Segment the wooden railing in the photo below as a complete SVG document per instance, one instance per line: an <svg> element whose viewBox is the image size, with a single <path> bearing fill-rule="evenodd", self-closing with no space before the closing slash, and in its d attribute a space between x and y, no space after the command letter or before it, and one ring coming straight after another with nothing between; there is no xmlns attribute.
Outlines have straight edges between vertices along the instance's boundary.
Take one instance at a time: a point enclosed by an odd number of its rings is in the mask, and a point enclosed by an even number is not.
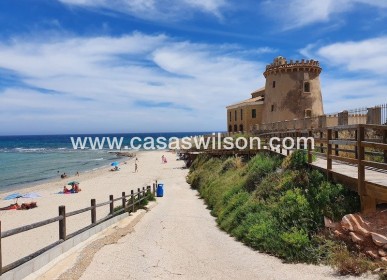
<svg viewBox="0 0 387 280"><path fill-rule="evenodd" d="M363 212L374 212L378 202L387 202L387 126L383 125L374 125L358 124L360 125L341 126L325 128L295 131L275 132L267 133L259 135L266 143L270 137L278 137L282 139L286 137L296 138L299 137L313 137L315 144L315 149L311 150L311 145L302 148L307 150L308 154L308 161L311 165L313 155L317 155L326 159L325 172L330 180L333 175L344 177L339 170L333 171L332 166L333 160L346 164L352 165L357 168L357 178L353 189L358 192L361 199L362 209ZM380 184L366 180L365 175L366 169L376 171L385 174L385 182ZM290 154L290 150L286 150L286 154ZM280 154L284 148L280 147ZM350 182L349 178L345 183Z"/></svg>
<svg viewBox="0 0 387 280"><path fill-rule="evenodd" d="M329 179L333 179L340 182L358 192L361 199L362 208L363 212L373 212L379 202L387 202L387 125L357 124L358 125L338 126L332 127L301 130L295 130L273 131L254 135L260 138L261 142L261 149L256 148L241 150L236 149L232 150L193 150L187 151L187 162L192 163L197 153L206 153L213 156L223 156L232 155L247 156L254 155L259 152L268 150L283 155L289 155L293 149L290 149L288 143L281 144L285 138L295 140L300 137L313 137L315 144L314 150L312 150L311 142L307 142L307 147L301 146L300 148L308 151L308 162L312 164L313 155L319 156L326 159L326 165L323 169ZM338 170L332 170L333 160L343 164L352 165L355 172L353 177L349 176ZM370 182L374 180L366 180L365 175L366 170L376 171L381 179L378 183ZM269 140L273 137L281 138L276 149L270 149Z"/></svg>
<svg viewBox="0 0 387 280"><path fill-rule="evenodd" d="M137 189L137 192L132 191L127 196L125 192L122 192L122 197L115 198L111 194L108 201L97 204L95 199L91 199L90 206L85 208L69 212L66 212L66 206L58 206L58 216L38 222L5 231L1 231L1 220L0 223L0 275L9 271L27 262L71 238L97 225L125 212L133 213L137 210L136 205L140 205L141 202L148 197L151 192L155 195L157 180L153 185L153 189L149 186ZM2 239L9 237L31 230L51 224L55 223L58 222L58 240L51 244L29 255L15 261L5 266L2 265L2 251L1 249ZM90 212L91 224L76 231L70 234L67 234L66 223L66 219L69 217L81 214L86 212ZM97 208L107 205L109 205L109 214L100 220L97 220ZM114 206L116 201L121 201L120 208L116 212Z"/></svg>

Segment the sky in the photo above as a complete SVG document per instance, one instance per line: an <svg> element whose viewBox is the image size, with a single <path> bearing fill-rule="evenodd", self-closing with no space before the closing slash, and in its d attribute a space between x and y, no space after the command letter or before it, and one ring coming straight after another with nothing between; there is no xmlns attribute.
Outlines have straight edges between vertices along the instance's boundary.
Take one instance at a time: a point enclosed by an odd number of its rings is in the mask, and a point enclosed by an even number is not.
<svg viewBox="0 0 387 280"><path fill-rule="evenodd" d="M324 72L320 75L325 113L331 113L361 107L369 107L387 102L387 0L381 0L123 0L1 0L0 8L0 135L165 132L204 131L226 131L226 106L250 97L250 93L264 85L263 70L279 54L289 60L312 59L319 60Z"/></svg>

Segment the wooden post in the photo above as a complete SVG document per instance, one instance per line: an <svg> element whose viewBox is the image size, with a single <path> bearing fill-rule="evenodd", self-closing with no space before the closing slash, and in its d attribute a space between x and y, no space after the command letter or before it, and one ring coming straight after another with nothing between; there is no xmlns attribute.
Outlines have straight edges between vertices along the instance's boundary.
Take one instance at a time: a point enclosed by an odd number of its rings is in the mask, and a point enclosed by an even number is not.
<svg viewBox="0 0 387 280"><path fill-rule="evenodd" d="M311 164L313 160L312 159L312 143L309 141L307 141L308 157L308 163ZM313 134L311 130L309 130L308 133L308 138L313 136Z"/></svg>
<svg viewBox="0 0 387 280"><path fill-rule="evenodd" d="M383 133L383 143L387 144L387 130L384 130ZM387 150L384 150L384 163L387 163Z"/></svg>
<svg viewBox="0 0 387 280"><path fill-rule="evenodd" d="M147 186L147 194L150 195L151 193L151 186Z"/></svg>
<svg viewBox="0 0 387 280"><path fill-rule="evenodd" d="M357 131L357 140L358 162L358 193L360 197L361 203L361 209L362 213L371 213L376 211L376 199L367 195L367 191L365 185L365 165L362 163L365 159L365 148L361 145L365 138L365 129L363 125L359 125Z"/></svg>
<svg viewBox="0 0 387 280"><path fill-rule="evenodd" d="M153 183L153 195L157 194L156 193L156 183Z"/></svg>
<svg viewBox="0 0 387 280"><path fill-rule="evenodd" d="M327 167L327 176L329 180L331 178L332 162L331 153L332 155L332 145L330 142L331 139L332 141L332 129L328 129L327 132L327 149L326 153Z"/></svg>
<svg viewBox="0 0 387 280"><path fill-rule="evenodd" d="M321 143L320 144L320 152L323 153L324 152L323 145L325 144ZM320 140L323 139L323 131L320 131Z"/></svg>
<svg viewBox="0 0 387 280"><path fill-rule="evenodd" d="M125 195L126 196L125 192L122 192L122 208L125 208L126 199Z"/></svg>
<svg viewBox="0 0 387 280"><path fill-rule="evenodd" d="M111 195L109 196L110 204L110 213L108 214L113 215L114 213L114 203L113 199L114 201L113 195Z"/></svg>
<svg viewBox="0 0 387 280"><path fill-rule="evenodd" d="M59 240L66 240L66 213L65 206L59 206L59 216L62 216L63 218L63 219L59 221Z"/></svg>
<svg viewBox="0 0 387 280"><path fill-rule="evenodd" d="M338 140L339 136L339 133L336 129L334 132L334 136L335 140ZM338 152L339 147L340 146L336 144L335 147L335 155L338 156L339 156L339 150Z"/></svg>
<svg viewBox="0 0 387 280"><path fill-rule="evenodd" d="M141 198L141 191L139 187L137 190L138 194L138 195L137 199L140 200Z"/></svg>
<svg viewBox="0 0 387 280"><path fill-rule="evenodd" d="M358 159L358 148L356 145L354 149L355 149L355 159ZM358 130L355 130L355 141L359 140L358 139Z"/></svg>
<svg viewBox="0 0 387 280"><path fill-rule="evenodd" d="M132 207L132 212L136 211L135 210L134 203L135 203L134 192L135 191L131 190L131 202L132 206L131 209Z"/></svg>
<svg viewBox="0 0 387 280"><path fill-rule="evenodd" d="M358 191L359 195L365 195L364 185L365 177L365 169L363 163L362 165L362 160L366 159L365 158L365 151L364 146L363 148L361 144L363 140L364 142L364 127L362 126L358 126L357 133L357 141L358 161Z"/></svg>
<svg viewBox="0 0 387 280"><path fill-rule="evenodd" d="M96 201L95 199L91 199L91 208L92 206L91 213L91 223L94 224L96 223Z"/></svg>

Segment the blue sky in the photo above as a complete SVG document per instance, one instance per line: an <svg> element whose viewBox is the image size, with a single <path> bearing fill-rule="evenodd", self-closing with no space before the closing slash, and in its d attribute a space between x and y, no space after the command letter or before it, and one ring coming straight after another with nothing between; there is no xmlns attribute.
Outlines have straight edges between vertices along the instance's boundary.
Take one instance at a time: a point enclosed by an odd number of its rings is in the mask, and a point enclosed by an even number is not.
<svg viewBox="0 0 387 280"><path fill-rule="evenodd" d="M387 83L387 0L241 0L237 1L227 0L2 0L0 7L0 135L30 134L190 131L217 131L226 129L225 106L249 97L250 92L264 85L263 70L274 57L281 55L289 59L317 59L323 67L321 78L325 113L386 103Z"/></svg>

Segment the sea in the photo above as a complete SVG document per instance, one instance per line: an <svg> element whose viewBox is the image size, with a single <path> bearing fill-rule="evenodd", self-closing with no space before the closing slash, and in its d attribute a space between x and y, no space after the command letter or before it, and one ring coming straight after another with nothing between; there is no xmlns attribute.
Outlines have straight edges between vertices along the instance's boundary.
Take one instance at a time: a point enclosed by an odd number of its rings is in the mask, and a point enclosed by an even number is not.
<svg viewBox="0 0 387 280"><path fill-rule="evenodd" d="M39 184L60 177L61 174L65 173L72 176L79 172L88 172L109 165L115 161L123 160L126 158L117 156L114 152L119 150L111 150L106 145L101 149L91 149L89 144L83 149L74 149L71 137L74 139L84 139L87 137L102 139L104 137L124 139L123 145L135 137L144 140L147 136L155 139L158 137L164 137L168 139L172 137L178 137L178 138L208 134L208 132L181 132L175 133L171 132L169 133L144 133L112 134L105 135L99 134L77 135L45 135L23 136L0 136L0 192L19 189L27 186ZM131 152L131 150L125 150L125 152Z"/></svg>

